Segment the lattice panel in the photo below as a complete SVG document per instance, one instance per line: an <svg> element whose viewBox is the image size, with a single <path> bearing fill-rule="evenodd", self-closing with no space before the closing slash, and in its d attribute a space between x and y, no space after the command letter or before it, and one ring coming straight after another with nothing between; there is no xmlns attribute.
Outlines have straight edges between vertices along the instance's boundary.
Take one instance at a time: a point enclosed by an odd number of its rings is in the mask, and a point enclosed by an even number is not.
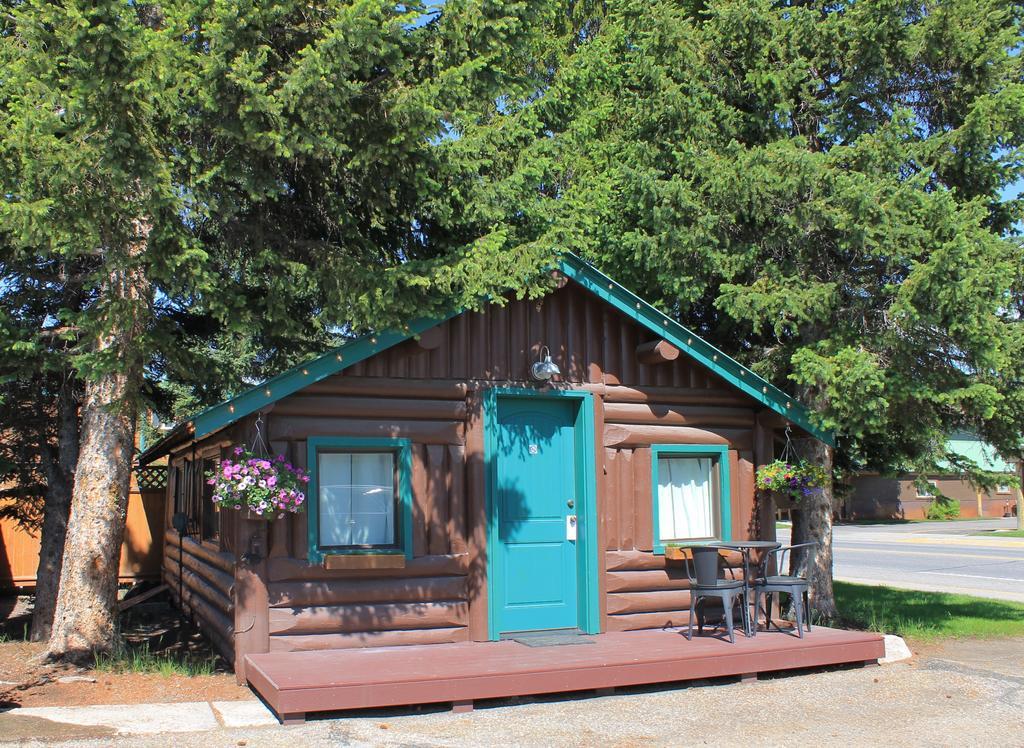
<svg viewBox="0 0 1024 748"><path fill-rule="evenodd" d="M167 487L168 471L167 466L152 466L140 467L136 469L136 478L140 490L146 490L163 489Z"/></svg>

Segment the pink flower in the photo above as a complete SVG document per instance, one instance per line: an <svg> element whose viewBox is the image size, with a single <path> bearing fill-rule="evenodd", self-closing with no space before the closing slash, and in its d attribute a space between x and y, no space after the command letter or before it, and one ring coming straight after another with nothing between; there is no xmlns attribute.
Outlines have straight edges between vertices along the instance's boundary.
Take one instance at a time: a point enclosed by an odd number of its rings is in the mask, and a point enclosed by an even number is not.
<svg viewBox="0 0 1024 748"><path fill-rule="evenodd" d="M236 447L233 451L233 452L236 456L241 455L242 455L244 451L242 447Z"/></svg>
<svg viewBox="0 0 1024 748"><path fill-rule="evenodd" d="M272 488L276 486L277 482L277 477L274 475L270 475L266 480L267 487Z"/></svg>

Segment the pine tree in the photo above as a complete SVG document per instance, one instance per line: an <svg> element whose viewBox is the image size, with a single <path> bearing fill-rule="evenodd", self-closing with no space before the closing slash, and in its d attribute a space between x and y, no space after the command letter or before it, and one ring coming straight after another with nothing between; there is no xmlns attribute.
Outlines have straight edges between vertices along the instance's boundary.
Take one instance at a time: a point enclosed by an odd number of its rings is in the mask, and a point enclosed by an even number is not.
<svg viewBox="0 0 1024 748"><path fill-rule="evenodd" d="M0 217L3 270L42 262L75 268L82 306L60 309L55 324L74 331L75 343L63 359L83 384L80 442L50 655L79 658L114 645L117 570L139 406L160 378L196 386L203 398L242 384L188 376L198 362L215 362L226 347L252 350L252 370L271 371L333 338L361 328L395 325L417 315L499 294L554 256L550 249L504 255L490 231L467 232L441 179L442 140L451 117L492 108L498 89L528 87L532 75L521 52L533 42L532 22L546 11L528 4L452 2L442 12L374 0L317 3L202 3L174 0L158 3L4 1L0 45ZM221 372L240 379L254 371L226 365Z"/></svg>
<svg viewBox="0 0 1024 748"><path fill-rule="evenodd" d="M474 155L461 178L474 192L465 202L507 228L504 239L510 252L540 244L578 251L806 402L837 438L836 468L891 471L934 464L943 457L944 436L957 427L972 429L1010 455L1020 453L1024 419L1024 333L1021 322L1024 260L1018 235L1023 201L1001 199L1001 190L1021 179L1024 132L1020 7L996 1L934 0L923 3L784 3L765 1L680 2L623 0L592 11L558 53L556 73L531 96L509 101L494 121L471 123L452 151ZM831 496L830 491L803 506L793 539L820 541L816 552L795 554L794 568L811 565L813 603L821 614L835 615L831 586ZM832 452L808 441L803 455L831 469Z"/></svg>

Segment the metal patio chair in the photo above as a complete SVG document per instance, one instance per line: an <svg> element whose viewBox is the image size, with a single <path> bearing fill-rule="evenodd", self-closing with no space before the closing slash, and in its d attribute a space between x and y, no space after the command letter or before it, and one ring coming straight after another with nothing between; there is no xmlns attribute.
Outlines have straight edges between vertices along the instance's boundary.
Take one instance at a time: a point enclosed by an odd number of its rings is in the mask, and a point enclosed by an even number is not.
<svg viewBox="0 0 1024 748"><path fill-rule="evenodd" d="M708 598L720 599L724 610L724 619L730 642L735 643L733 620L733 610L738 600L741 604L741 614L745 631L748 630L748 603L746 593L746 586L743 580L720 578L719 573L722 567L722 556L719 548L712 545L692 546L685 549L684 559L690 584L690 603L687 639L692 641L694 616L698 621L698 635L702 634L705 621L703 603Z"/></svg>
<svg viewBox="0 0 1024 748"><path fill-rule="evenodd" d="M773 554L779 554L776 569L785 568L785 560L786 554L797 548L817 546L817 542L808 542L778 548L767 552L760 565L761 574L754 580L753 587L755 624L761 610L760 603L761 594L765 594L765 630L769 631L771 624L772 595L780 593L789 594L793 601L797 634L801 639L804 635L803 626L806 625L808 634L812 630L809 597L809 581L806 576L798 576L778 574L772 575L767 573L769 562ZM776 628L782 632L781 628L776 624Z"/></svg>

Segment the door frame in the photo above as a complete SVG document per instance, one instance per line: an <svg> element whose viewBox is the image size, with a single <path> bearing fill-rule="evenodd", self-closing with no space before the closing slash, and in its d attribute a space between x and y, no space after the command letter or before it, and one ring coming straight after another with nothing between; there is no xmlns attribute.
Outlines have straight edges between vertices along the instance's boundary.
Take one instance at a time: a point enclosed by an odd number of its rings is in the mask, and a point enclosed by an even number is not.
<svg viewBox="0 0 1024 748"><path fill-rule="evenodd" d="M485 389L483 397L484 450L486 484L485 499L487 523L486 538L488 621L488 636L490 640L498 640L497 610L500 597L500 559L495 551L498 543L498 522L496 441L498 429L498 401L505 399L574 399L577 403L574 423L575 443L574 469L577 491L577 598L578 628L586 633L600 633L598 566L598 529L594 413L593 393L582 390L538 390L527 388L491 388Z"/></svg>

